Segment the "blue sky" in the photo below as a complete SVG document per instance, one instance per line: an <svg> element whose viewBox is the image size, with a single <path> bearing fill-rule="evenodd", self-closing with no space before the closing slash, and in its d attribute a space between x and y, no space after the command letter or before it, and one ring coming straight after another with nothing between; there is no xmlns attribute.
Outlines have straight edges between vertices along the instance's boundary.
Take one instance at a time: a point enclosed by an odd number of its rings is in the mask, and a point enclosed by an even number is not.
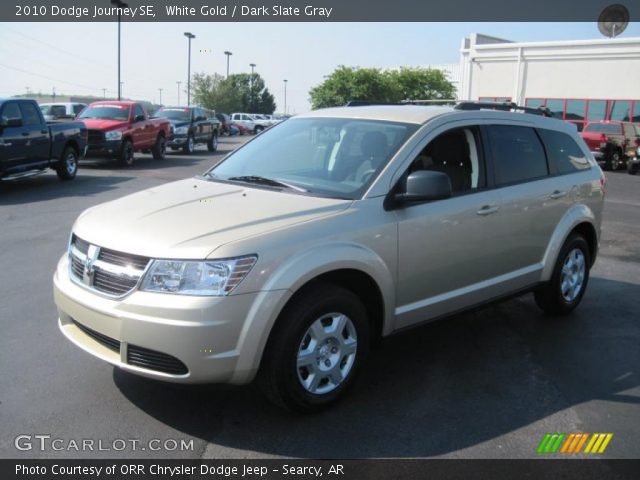
<svg viewBox="0 0 640 480"><path fill-rule="evenodd" d="M263 76L281 111L283 106L284 86L283 79L288 79L287 100L289 113L309 110L308 89L318 84L339 65L375 67L415 66L458 62L461 39L474 32L520 41L576 40L602 38L595 23L504 23L122 23L122 67L123 93L125 97L155 101L159 100L159 88L163 88L162 99L164 104L177 103L178 81L182 81L181 90L186 90L187 64L187 40L182 33L189 30L197 36L192 45L192 72L226 73L225 49L233 52L230 63L230 73L250 72L249 63L257 64L256 71ZM114 95L117 88L116 58L117 25L112 23L0 23L0 96L22 94L28 86L31 91L51 92L54 86L58 93L102 95L104 87L109 95ZM640 37L640 23L631 23L621 37ZM180 93L183 102L187 95Z"/></svg>

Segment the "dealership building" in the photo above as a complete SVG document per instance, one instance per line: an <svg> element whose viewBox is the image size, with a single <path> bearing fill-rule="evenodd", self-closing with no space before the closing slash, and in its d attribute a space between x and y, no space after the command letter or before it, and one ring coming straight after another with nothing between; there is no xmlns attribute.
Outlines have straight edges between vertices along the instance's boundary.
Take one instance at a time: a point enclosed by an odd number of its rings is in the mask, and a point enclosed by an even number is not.
<svg viewBox="0 0 640 480"><path fill-rule="evenodd" d="M473 34L462 40L459 65L448 69L449 76L456 86L458 99L469 100L513 101L521 105L534 106L546 106L559 118L575 123L580 130L586 121L608 119L640 122L640 38L627 38L542 42L526 42L520 43L479 34Z"/></svg>

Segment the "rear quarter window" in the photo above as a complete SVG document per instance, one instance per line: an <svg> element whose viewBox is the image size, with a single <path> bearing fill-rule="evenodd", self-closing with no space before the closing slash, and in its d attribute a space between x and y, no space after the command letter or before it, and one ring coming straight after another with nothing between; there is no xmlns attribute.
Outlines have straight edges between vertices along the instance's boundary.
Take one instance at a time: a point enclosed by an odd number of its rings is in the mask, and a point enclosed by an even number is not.
<svg viewBox="0 0 640 480"><path fill-rule="evenodd" d="M541 178L548 175L548 168L544 149L534 129L529 127L505 125L492 125L487 128L495 174L495 181L498 186L513 184Z"/></svg>
<svg viewBox="0 0 640 480"><path fill-rule="evenodd" d="M590 165L583 152L571 136L565 133L546 129L539 129L538 132L544 143L551 168L554 173L563 174L589 169Z"/></svg>

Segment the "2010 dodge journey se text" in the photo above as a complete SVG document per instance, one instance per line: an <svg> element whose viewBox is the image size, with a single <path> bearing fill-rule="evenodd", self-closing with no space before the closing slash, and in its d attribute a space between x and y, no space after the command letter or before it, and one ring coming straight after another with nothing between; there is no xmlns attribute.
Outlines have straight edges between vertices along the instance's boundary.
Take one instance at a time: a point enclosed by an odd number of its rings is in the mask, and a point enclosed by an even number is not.
<svg viewBox="0 0 640 480"><path fill-rule="evenodd" d="M181 383L223 382L242 385L256 378L273 401L292 410L313 411L329 405L342 395L362 368L372 341L397 331L516 293L533 291L538 305L551 316L569 313L581 302L597 252L606 179L573 125L517 107L507 109L466 102L453 107L372 105L324 109L291 118L257 136L203 175L146 190L86 210L78 218L54 276L54 292L62 334L84 350L127 371L152 378Z"/></svg>

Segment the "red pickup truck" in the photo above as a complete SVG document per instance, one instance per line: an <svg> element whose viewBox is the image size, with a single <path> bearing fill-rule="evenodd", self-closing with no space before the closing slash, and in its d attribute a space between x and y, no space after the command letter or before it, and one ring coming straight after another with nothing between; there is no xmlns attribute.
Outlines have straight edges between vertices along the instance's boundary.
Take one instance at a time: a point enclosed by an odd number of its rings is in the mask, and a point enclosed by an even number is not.
<svg viewBox="0 0 640 480"><path fill-rule="evenodd" d="M160 118L151 120L147 113L140 103L128 101L102 101L92 103L80 113L77 119L84 122L88 131L88 147L87 156L110 157L116 158L121 166L129 166L133 164L135 151L150 151L155 159L164 159L166 151L166 143L170 133L170 121Z"/></svg>
<svg viewBox="0 0 640 480"><path fill-rule="evenodd" d="M603 121L589 122L580 134L598 162L606 170L616 170L619 168L624 167L628 160L635 157L638 147L640 147L640 137L637 136L637 131L635 125L629 122L613 121Z"/></svg>

